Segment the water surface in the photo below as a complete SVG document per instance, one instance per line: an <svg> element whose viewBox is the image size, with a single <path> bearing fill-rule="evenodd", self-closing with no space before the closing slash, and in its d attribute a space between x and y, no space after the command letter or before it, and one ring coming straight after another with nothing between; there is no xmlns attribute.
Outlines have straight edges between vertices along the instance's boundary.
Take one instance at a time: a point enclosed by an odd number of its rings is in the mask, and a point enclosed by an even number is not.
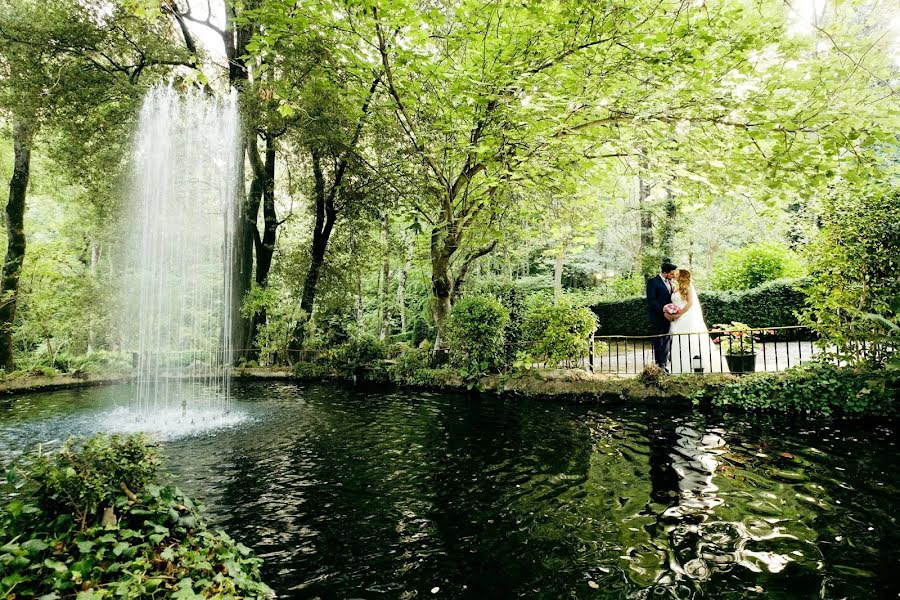
<svg viewBox="0 0 900 600"><path fill-rule="evenodd" d="M256 550L266 560L265 579L285 598L897 598L896 572L900 562L896 516L900 510L896 434L891 428L840 422L788 422L782 417L722 417L634 406L565 405L549 402L331 386L244 382L236 385L234 407L249 417L232 426L165 443L166 465L178 485L204 501L212 522ZM27 446L97 429L97 416L131 393L125 386L12 397L0 402L0 460L7 461Z"/></svg>

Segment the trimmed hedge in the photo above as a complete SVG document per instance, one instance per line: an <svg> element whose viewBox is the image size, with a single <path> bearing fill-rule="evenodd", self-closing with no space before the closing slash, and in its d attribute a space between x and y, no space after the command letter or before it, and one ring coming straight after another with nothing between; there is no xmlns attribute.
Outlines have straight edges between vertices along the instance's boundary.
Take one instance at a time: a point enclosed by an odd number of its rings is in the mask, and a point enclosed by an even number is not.
<svg viewBox="0 0 900 600"><path fill-rule="evenodd" d="M802 289L805 282L801 280L780 280L767 283L754 289L741 292L701 292L699 295L707 325L711 327L715 324L736 321L748 324L752 327L772 327L795 326L799 324L795 313L805 307L806 294ZM645 298L640 296L616 301L601 302L591 307L597 316L599 324L597 336L637 336L652 335ZM790 330L762 339L782 341L812 338L810 332Z"/></svg>

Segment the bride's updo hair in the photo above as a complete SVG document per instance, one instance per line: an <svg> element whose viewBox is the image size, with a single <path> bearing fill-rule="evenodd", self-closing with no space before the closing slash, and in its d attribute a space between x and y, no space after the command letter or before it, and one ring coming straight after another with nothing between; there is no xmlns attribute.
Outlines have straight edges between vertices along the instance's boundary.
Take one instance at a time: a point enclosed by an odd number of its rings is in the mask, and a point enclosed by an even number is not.
<svg viewBox="0 0 900 600"><path fill-rule="evenodd" d="M690 293L691 275L689 271L685 269L679 269L677 272L675 277L678 289L682 297L686 301L690 301Z"/></svg>

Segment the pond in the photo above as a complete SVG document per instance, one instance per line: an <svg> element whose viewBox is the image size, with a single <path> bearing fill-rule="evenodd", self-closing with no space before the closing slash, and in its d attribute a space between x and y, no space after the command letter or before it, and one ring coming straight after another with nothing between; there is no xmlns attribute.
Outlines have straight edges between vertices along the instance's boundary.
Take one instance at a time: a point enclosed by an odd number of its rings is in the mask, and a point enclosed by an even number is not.
<svg viewBox="0 0 900 600"><path fill-rule="evenodd" d="M234 406L249 417L231 426L165 442L164 453L175 483L204 502L212 522L252 548L265 559L264 578L285 598L896 598L900 547L900 468L895 427L837 421L792 423L782 417L717 416L636 406L568 405L546 401L268 382L236 382ZM0 400L0 459L5 463L26 447L97 429L98 417L132 392L120 385L13 397Z"/></svg>

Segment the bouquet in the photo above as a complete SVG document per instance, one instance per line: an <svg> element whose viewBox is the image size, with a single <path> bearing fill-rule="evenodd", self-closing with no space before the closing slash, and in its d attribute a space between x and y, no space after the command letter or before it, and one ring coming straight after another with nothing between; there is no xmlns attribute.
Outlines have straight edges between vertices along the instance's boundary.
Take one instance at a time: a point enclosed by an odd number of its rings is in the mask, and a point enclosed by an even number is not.
<svg viewBox="0 0 900 600"><path fill-rule="evenodd" d="M675 317L681 313L681 309L678 305L673 303L669 303L664 306L663 309L664 316L669 320L672 321Z"/></svg>

